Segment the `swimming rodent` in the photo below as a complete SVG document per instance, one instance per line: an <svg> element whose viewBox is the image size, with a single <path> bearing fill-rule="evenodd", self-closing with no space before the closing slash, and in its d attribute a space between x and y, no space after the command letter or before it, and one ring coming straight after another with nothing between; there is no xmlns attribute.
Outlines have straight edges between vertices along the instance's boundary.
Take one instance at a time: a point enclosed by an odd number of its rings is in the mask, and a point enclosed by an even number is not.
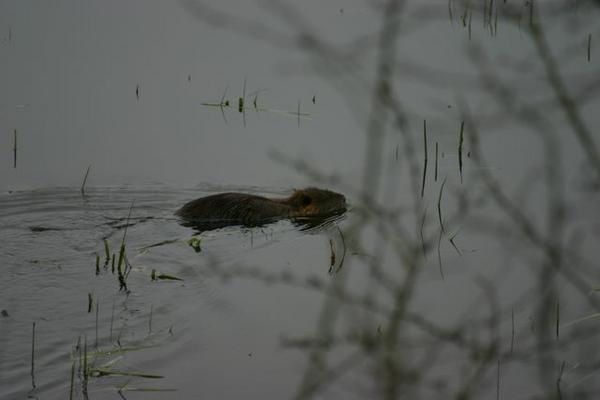
<svg viewBox="0 0 600 400"><path fill-rule="evenodd" d="M194 227L200 230L208 230L232 225L259 226L282 219L300 220L321 219L344 213L347 207L344 195L328 190L310 187L305 189L295 190L288 198L269 198L256 195L240 193L224 193L207 196L188 202L175 213L184 220L184 225Z"/></svg>

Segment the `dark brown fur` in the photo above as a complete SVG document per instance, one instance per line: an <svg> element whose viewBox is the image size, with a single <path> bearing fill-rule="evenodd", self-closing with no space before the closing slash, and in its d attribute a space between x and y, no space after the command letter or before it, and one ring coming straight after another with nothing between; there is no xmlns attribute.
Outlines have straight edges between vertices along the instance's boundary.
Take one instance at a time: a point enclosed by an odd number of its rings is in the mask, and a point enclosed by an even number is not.
<svg viewBox="0 0 600 400"><path fill-rule="evenodd" d="M187 224L204 230L233 225L258 226L281 219L322 218L343 213L347 209L344 195L327 190L312 188L308 188L294 191L292 195L286 198L269 198L261 196L239 193L225 193L207 196L188 202L175 213L182 218Z"/></svg>

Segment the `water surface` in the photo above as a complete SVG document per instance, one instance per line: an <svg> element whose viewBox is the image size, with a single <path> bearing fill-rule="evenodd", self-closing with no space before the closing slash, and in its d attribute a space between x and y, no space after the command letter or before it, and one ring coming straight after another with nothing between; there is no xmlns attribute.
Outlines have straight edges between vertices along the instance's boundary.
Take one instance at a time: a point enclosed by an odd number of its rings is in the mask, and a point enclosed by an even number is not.
<svg viewBox="0 0 600 400"><path fill-rule="evenodd" d="M0 8L0 160L0 311L0 398L67 399L74 365L74 398L128 398L503 398L596 398L598 394L598 268L600 145L598 45L600 14L596 2L421 2L310 2L260 1L256 2L64 1L56 5L4 1ZM287 220L252 229L233 227L199 234L201 252L188 245L195 232L179 224L173 212L189 199L232 190L280 197L305 186L320 186L345 194L353 208L325 229L303 230ZM105 241L117 260L131 209L125 244L129 264L125 290L105 255ZM81 354L85 344L89 358L87 386ZM35 322L34 363L32 376L32 333ZM88 166L84 196L80 190Z"/></svg>

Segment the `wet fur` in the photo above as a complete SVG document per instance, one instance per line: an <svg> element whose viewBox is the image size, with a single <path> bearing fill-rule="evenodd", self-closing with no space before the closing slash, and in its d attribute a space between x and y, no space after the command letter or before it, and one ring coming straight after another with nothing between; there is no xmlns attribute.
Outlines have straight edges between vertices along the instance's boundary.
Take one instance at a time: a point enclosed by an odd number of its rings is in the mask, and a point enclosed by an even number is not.
<svg viewBox="0 0 600 400"><path fill-rule="evenodd" d="M344 195L327 190L314 188L307 188L295 191L292 195L286 198L273 198L241 193L225 193L207 196L188 202L175 213L191 225L204 225L208 229L232 225L256 226L282 219L307 218L325 217L342 213L347 209Z"/></svg>

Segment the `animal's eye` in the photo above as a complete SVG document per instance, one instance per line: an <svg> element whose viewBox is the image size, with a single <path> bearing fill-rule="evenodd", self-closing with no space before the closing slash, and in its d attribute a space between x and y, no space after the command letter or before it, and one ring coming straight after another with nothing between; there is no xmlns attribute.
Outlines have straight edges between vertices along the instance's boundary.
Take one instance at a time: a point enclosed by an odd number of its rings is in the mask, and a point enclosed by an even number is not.
<svg viewBox="0 0 600 400"><path fill-rule="evenodd" d="M310 196L304 195L302 198L302 204L305 206L307 206L311 204L312 202L312 200Z"/></svg>

